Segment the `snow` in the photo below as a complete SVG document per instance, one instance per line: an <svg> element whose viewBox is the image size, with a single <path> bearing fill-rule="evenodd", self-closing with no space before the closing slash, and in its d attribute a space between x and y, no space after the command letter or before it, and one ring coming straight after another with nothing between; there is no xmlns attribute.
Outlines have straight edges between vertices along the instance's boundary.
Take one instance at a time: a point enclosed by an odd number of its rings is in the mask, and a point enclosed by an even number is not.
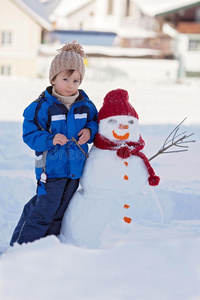
<svg viewBox="0 0 200 300"><path fill-rule="evenodd" d="M84 6L91 2L90 0L81 0L71 1L67 3L66 2L65 0L62 0L60 4L58 5L54 11L54 14L61 15L59 16L64 16L68 15L72 13L76 10L79 9Z"/></svg>
<svg viewBox="0 0 200 300"><path fill-rule="evenodd" d="M102 105L103 98L109 90L123 88L129 92L131 102L139 115L140 132L146 143L145 153L149 158L159 149L170 132L186 117L188 117L181 127L181 132L194 133L192 137L197 142L189 144L189 152L161 155L152 160L152 166L161 179L160 185L154 188L164 213L164 223L160 224L149 221L129 224L112 222L105 230L100 247L95 249L78 247L70 244L63 244L55 237L51 236L29 244L7 249L12 232L18 220L24 205L35 193L34 164L34 153L22 142L21 135L22 117L23 109L40 94L48 83L48 79L32 80L12 78L0 78L1 99L0 124L1 143L0 148L0 207L0 250L5 252L0 259L0 299L5 300L46 300L57 299L61 300L70 299L108 299L123 300L127 298L141 300L196 300L200 299L200 160L200 123L199 119L200 107L199 101L200 89L199 80L186 80L181 84L176 84L169 82L141 80L142 72L133 78L120 76L105 67L105 75L88 68L88 73L82 87L88 93L99 109ZM150 69L153 77L159 68L155 60L155 67ZM147 69L149 64L145 61Z"/></svg>
<svg viewBox="0 0 200 300"><path fill-rule="evenodd" d="M87 55L97 55L95 56L102 55L114 57L124 57L122 56L129 57L134 57L153 56L157 56L160 54L160 50L157 50L145 48L134 48L114 47L107 46L93 45L89 45L89 42L88 45L84 45L84 49ZM58 43L51 45L44 44L40 46L40 54L52 55L52 57L56 54L55 49L58 49L62 47L62 45ZM141 33L140 31L139 33L137 29L137 35L141 37ZM132 31L132 35L133 37L133 33Z"/></svg>
<svg viewBox="0 0 200 300"><path fill-rule="evenodd" d="M144 13L152 17L157 15L162 14L175 10L186 7L195 5L196 4L197 5L199 1L193 0L175 0L177 1L172 0L168 0L167 2L164 0L136 0L137 5L141 8Z"/></svg>
<svg viewBox="0 0 200 300"><path fill-rule="evenodd" d="M120 56L134 57L149 56L157 56L161 53L159 52L161 51L152 49L144 48L131 48L115 47L97 46L86 46L84 47L86 50L88 55L91 54L96 54L101 53L102 55L115 56L121 57Z"/></svg>
<svg viewBox="0 0 200 300"><path fill-rule="evenodd" d="M134 28L128 24L126 27L125 25L118 30L118 36L122 38L155 38L156 36L156 32L152 30L146 30L140 27L135 25Z"/></svg>

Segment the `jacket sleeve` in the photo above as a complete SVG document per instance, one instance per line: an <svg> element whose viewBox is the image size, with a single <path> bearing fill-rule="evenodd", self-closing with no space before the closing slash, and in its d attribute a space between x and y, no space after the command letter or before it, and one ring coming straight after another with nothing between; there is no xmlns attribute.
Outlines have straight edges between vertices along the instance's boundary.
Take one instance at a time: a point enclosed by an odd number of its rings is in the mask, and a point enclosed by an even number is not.
<svg viewBox="0 0 200 300"><path fill-rule="evenodd" d="M98 130L98 113L96 108L94 104L92 103L91 102L90 112L90 116L85 126L85 128L89 128L91 132L91 135L89 141L86 143L92 143L96 134Z"/></svg>
<svg viewBox="0 0 200 300"><path fill-rule="evenodd" d="M37 109L38 103L36 102L32 102L25 110L23 116L24 116L23 129L23 141L32 149L36 151L42 152L48 150L50 150L53 146L54 148L53 142L53 138L54 136L50 134L47 130L47 125L48 112L42 111L42 105L39 112ZM40 113L40 117L39 119L39 115Z"/></svg>

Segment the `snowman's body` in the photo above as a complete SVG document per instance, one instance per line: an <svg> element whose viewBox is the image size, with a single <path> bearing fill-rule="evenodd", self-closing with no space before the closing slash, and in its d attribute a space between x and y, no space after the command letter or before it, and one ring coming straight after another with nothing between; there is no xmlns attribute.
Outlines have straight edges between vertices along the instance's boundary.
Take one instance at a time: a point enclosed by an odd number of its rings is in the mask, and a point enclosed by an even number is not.
<svg viewBox="0 0 200 300"><path fill-rule="evenodd" d="M93 146L89 154L80 183L81 187L74 195L64 216L61 231L60 238L62 242L68 242L80 246L97 248L101 243L101 239L106 227L114 222L123 223L123 226L131 226L136 222L147 220L160 223L162 222L162 211L158 200L155 194L148 185L148 172L143 160L139 156L133 155L126 158L122 158L117 155L117 149L107 150L98 148ZM99 126L99 133L108 140L115 140L121 144L130 141L139 141L139 134L138 121L136 117L120 115L110 118L106 118L100 121Z"/></svg>
<svg viewBox="0 0 200 300"><path fill-rule="evenodd" d="M89 154L89 158L85 167L84 171L84 175L81 179L81 185L87 193L96 194L97 191L102 194L111 193L124 193L125 196L127 192L132 194L136 194L142 190L147 183L148 175L143 162L141 158L134 156L124 159L117 156L116 151L104 150L99 149L93 146Z"/></svg>

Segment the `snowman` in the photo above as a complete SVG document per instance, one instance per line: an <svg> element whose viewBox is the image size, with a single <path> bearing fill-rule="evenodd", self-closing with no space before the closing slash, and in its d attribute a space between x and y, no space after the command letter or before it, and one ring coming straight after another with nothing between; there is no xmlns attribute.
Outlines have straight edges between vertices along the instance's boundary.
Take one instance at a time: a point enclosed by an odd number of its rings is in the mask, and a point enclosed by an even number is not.
<svg viewBox="0 0 200 300"><path fill-rule="evenodd" d="M94 142L89 154L80 183L80 188L74 195L63 218L60 237L61 242L68 243L83 247L96 248L100 246L106 228L113 223L122 226L134 226L134 223L147 221L159 223L163 222L162 211L158 199L150 186L154 186L158 185L160 179L156 175L147 158L141 150L143 149L145 144L139 132L138 120L139 118L137 113L130 103L127 90L117 89L109 92L104 99L103 105L98 114L99 131L96 135Z"/></svg>

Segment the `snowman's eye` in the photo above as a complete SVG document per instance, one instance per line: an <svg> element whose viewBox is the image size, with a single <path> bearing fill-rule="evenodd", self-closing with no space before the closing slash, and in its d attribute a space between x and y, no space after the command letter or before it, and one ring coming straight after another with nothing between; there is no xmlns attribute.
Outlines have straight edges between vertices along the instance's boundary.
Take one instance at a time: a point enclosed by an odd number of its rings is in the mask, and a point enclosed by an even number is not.
<svg viewBox="0 0 200 300"><path fill-rule="evenodd" d="M134 120L131 120L127 122L130 124L134 124Z"/></svg>
<svg viewBox="0 0 200 300"><path fill-rule="evenodd" d="M115 119L109 119L108 122L109 124L113 124L117 123L117 120Z"/></svg>

